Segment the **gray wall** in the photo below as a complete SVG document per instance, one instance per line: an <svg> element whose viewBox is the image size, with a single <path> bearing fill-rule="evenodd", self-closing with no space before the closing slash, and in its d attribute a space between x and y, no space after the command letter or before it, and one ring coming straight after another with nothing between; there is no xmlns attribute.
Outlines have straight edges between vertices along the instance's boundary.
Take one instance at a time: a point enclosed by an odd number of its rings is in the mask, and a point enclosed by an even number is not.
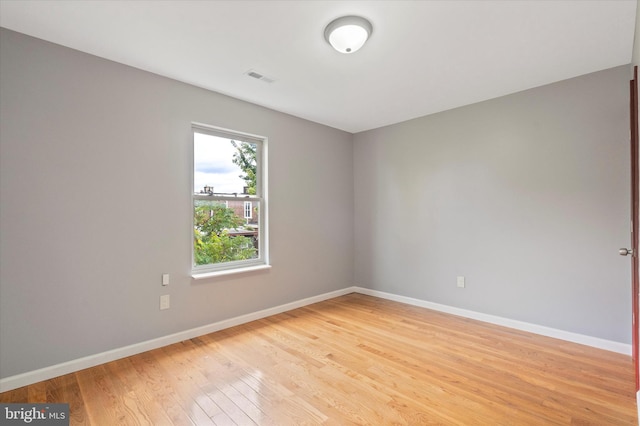
<svg viewBox="0 0 640 426"><path fill-rule="evenodd" d="M636 22L634 38L633 50L632 57L632 63L635 65L640 65L640 1L639 4L636 5Z"/></svg>
<svg viewBox="0 0 640 426"><path fill-rule="evenodd" d="M353 280L353 238L352 135L3 29L0 36L0 337L0 376L6 377L131 344L350 286ZM272 269L267 272L193 283L190 277L190 124L192 120L269 137L270 224ZM171 310L159 311L159 295L171 294ZM166 289L160 286L163 271L171 274L172 282Z"/></svg>
<svg viewBox="0 0 640 426"><path fill-rule="evenodd" d="M617 248L629 245L629 218L628 95L629 67L624 66L355 135L354 142L355 199L355 285L625 343L631 341L630 260L617 255ZM458 274L467 278L467 288L455 287Z"/></svg>

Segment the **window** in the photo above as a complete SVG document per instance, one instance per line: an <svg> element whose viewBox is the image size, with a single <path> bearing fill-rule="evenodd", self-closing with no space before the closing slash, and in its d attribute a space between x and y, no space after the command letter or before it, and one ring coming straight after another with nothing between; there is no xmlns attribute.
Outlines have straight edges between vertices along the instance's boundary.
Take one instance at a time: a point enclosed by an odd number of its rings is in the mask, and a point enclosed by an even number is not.
<svg viewBox="0 0 640 426"><path fill-rule="evenodd" d="M192 193L193 215L193 258L192 272L194 276L264 265L268 265L266 234L267 225L266 216L266 138L199 124L193 124L193 184Z"/></svg>

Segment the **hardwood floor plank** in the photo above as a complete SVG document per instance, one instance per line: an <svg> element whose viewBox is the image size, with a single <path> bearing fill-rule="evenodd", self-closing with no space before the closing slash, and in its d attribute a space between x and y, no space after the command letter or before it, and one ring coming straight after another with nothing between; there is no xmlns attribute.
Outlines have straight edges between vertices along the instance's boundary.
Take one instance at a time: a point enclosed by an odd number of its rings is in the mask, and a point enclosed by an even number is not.
<svg viewBox="0 0 640 426"><path fill-rule="evenodd" d="M47 403L47 384L44 382L40 382L28 387L28 399L33 402L38 403Z"/></svg>
<svg viewBox="0 0 640 426"><path fill-rule="evenodd" d="M581 363L576 364L577 358L572 354L569 361L561 363L562 369L559 375L554 362L559 358L545 357L543 364L534 358L531 362L523 362L521 357L517 353L507 356L512 360L508 363L497 362L506 359L504 354L508 354L512 351L494 351L493 346L484 349L486 354L492 355L483 357L482 365L491 364L493 370L509 373L498 380L494 387L507 385L507 390L511 393L521 387L530 391L531 386L540 386L542 392L560 391L571 394L576 392L581 393L595 392L599 397L591 398L590 403L600 402L603 409L608 405L623 400L630 401L634 396L633 388L628 385L628 371L631 366L630 358L591 348L586 348L590 353L606 358L607 362L598 364L597 368L588 358L586 363ZM586 371L596 370L608 370L606 375L609 380L616 371L620 372L626 370L627 374L619 375L620 381L613 380L614 386L596 386L592 383L584 380ZM528 340L534 335L518 332L487 324L479 324L486 327L492 328L494 335L505 332L510 335L508 340L503 339L507 346L519 345L520 341L513 343L515 338ZM554 343L560 343L561 347L568 343L538 336L534 336L539 342L547 341L551 348ZM609 360L617 358L617 370L611 370ZM522 380L529 386L520 386L516 383L512 383L515 379ZM484 378L489 385L496 378L491 375ZM474 367L473 374L477 377L483 370ZM444 345L437 349L451 355ZM455 330L463 330L463 327L457 324ZM579 345L568 344L572 347L585 348ZM470 370L462 368L468 377ZM604 374L598 373L600 379L605 378ZM493 357L494 354L486 351L496 352L499 356ZM555 367L547 370L546 365L550 365ZM566 353L562 354L556 351L556 355L560 354L567 357ZM606 389L611 393L601 393ZM438 355L432 353L432 359ZM469 336L462 340L469 340ZM621 363L621 358L626 361ZM574 388L579 384L579 389Z"/></svg>
<svg viewBox="0 0 640 426"><path fill-rule="evenodd" d="M0 402L69 402L72 425L291 425L395 424L400 425L637 425L633 365L631 357L360 294L350 294L57 378L0 394Z"/></svg>
<svg viewBox="0 0 640 426"><path fill-rule="evenodd" d="M161 365L157 358L166 357L161 351L150 351L128 358L136 372L140 386L146 387L148 392L152 395L157 402L164 410L167 415L175 425L184 425L195 424L188 415L190 400L183 404L183 402L172 385L170 371L165 370Z"/></svg>
<svg viewBox="0 0 640 426"><path fill-rule="evenodd" d="M273 380L268 372L272 371L275 364L267 357L263 356L261 349L256 350L256 346L262 347L265 343L257 336L250 342L252 347L248 352L242 348L230 347L227 341L221 343L211 338L213 334L200 338L206 341L206 352L210 354L211 362L215 362L218 367L210 372L215 377L221 377L217 372L220 368L230 369L260 396L260 406L269 413L273 420L278 424L318 424L323 422L327 417L297 395L280 381ZM247 368L242 366L252 366Z"/></svg>
<svg viewBox="0 0 640 426"><path fill-rule="evenodd" d="M132 402L135 396L139 404L134 405L131 409L136 409L141 413L135 416L144 419L145 423L161 426L164 425L173 425L172 421L163 408L158 403L154 397L154 394L144 381L139 380L139 377L131 362L131 358L126 358L105 364L105 368L110 375L118 377L125 385L129 392Z"/></svg>
<svg viewBox="0 0 640 426"><path fill-rule="evenodd" d="M72 373L54 378L45 382L47 385L47 402L60 403L69 403L70 424L79 425L91 425L90 420L86 411L81 390L76 377L75 373Z"/></svg>
<svg viewBox="0 0 640 426"><path fill-rule="evenodd" d="M333 350L328 355L325 362L329 365L333 366L340 370L350 377L358 379L353 383L366 382L370 389L363 389L370 393L374 390L380 389L376 383L367 379L366 371L360 368L371 360L365 355L363 356L362 351L358 349L359 343L353 346L353 351L347 346L332 347ZM398 422L397 417L402 414L388 411L385 413L377 412L373 415L380 419L385 419L385 423L394 422ZM440 410L431 414L436 418L440 418L449 423L453 422L451 418L444 417L444 412ZM377 411L380 411L380 407L390 406L392 405L384 401L377 403L373 401ZM320 335L326 331L323 331L331 327L321 323L316 331ZM387 388L383 388L383 394L393 394L392 390ZM290 326L293 322L287 322ZM398 397L397 392L394 396ZM334 330L329 333L335 333ZM324 338L319 341L325 341ZM308 325L306 321L304 325ZM330 341L328 337L326 341Z"/></svg>
<svg viewBox="0 0 640 426"><path fill-rule="evenodd" d="M409 374L402 377L402 385L394 387L400 400L405 400L415 394L415 390L419 388L418 397L424 401L423 410L437 405L438 412L431 415L444 416L443 422L453 424L456 413L460 410L471 408L472 401L459 395L460 392L451 392L446 408L433 403L448 392L446 385L451 381L464 384L463 393L470 394L468 381L464 376L445 377L445 381L434 381L432 368L427 363L426 374L420 372L420 364L419 363L408 366ZM397 357L393 354L385 355L385 351L372 351L367 355L367 347L362 339L365 334L361 329L356 335L360 337L356 343L356 349L360 354L360 359L356 359L351 366L356 369L363 363L362 354L374 365L378 366L387 364ZM344 359L337 360L341 354L339 351L331 355L333 359L344 365L348 362ZM322 325L316 332L323 333L323 329L330 328L326 325ZM476 415L481 417L480 407L474 407ZM444 373L449 376L453 373L448 370ZM388 342L388 336L384 336L383 341ZM424 374L423 381L417 380L421 378L420 374ZM455 372L456 364L451 365ZM412 399L413 404L419 400ZM386 392L392 392L387 387ZM344 325L337 328L344 329ZM372 356L375 354L383 357ZM461 401L466 401L461 406ZM368 374L368 371L363 374Z"/></svg>
<svg viewBox="0 0 640 426"><path fill-rule="evenodd" d="M202 392L196 381L192 377L188 367L180 357L180 351L188 349L186 342L183 342L165 347L153 352L160 367L164 370L163 375L172 391L176 394L184 411L194 424L199 425L214 425L214 421L210 418L209 413L214 414L218 411L218 406L205 395Z"/></svg>
<svg viewBox="0 0 640 426"><path fill-rule="evenodd" d="M76 374L83 399L85 403L85 407L91 424L104 424L109 422L112 424L125 424L125 422L132 422L126 424L140 424L135 417L130 417L132 414L124 400L128 397L127 391L120 386L114 385L113 379L108 376L104 364L93 368L80 371Z"/></svg>

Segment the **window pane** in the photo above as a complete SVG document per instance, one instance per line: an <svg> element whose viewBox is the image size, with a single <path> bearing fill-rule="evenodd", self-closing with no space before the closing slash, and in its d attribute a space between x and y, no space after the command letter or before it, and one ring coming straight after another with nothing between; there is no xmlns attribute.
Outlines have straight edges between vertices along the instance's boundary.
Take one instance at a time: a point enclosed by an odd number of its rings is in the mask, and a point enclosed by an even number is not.
<svg viewBox="0 0 640 426"><path fill-rule="evenodd" d="M228 202L201 200L194 200L194 262L195 266L259 258L259 242L258 238L259 224L257 219L245 218L245 203L241 200ZM252 202L253 216L257 218L257 213L260 202Z"/></svg>
<svg viewBox="0 0 640 426"><path fill-rule="evenodd" d="M194 128L194 174L193 178L194 198L193 202L194 214L194 226L193 251L194 267L200 271L213 270L239 267L253 261L264 261L259 235L262 225L259 207L261 203L260 196L261 187L257 173L262 167L259 163L263 141L252 141L240 135L235 140L233 132L200 132Z"/></svg>
<svg viewBox="0 0 640 426"><path fill-rule="evenodd" d="M246 194L256 195L257 182L256 177L257 158L256 160L257 144L238 141L232 139L195 132L194 137L194 194L203 194L231 195Z"/></svg>

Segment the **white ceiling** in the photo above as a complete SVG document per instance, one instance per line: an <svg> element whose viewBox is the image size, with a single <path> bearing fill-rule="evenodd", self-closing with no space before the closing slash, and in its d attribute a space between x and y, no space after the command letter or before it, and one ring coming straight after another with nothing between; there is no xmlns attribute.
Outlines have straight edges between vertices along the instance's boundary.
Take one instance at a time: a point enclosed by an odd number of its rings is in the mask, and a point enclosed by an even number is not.
<svg viewBox="0 0 640 426"><path fill-rule="evenodd" d="M501 1L47 1L1 1L0 6L0 26L13 30L340 129L354 133L461 106L631 62L637 0ZM323 30L336 17L355 13L372 21L373 35L361 50L351 55L338 54L324 41ZM250 78L245 73L251 69L275 80L272 84Z"/></svg>

